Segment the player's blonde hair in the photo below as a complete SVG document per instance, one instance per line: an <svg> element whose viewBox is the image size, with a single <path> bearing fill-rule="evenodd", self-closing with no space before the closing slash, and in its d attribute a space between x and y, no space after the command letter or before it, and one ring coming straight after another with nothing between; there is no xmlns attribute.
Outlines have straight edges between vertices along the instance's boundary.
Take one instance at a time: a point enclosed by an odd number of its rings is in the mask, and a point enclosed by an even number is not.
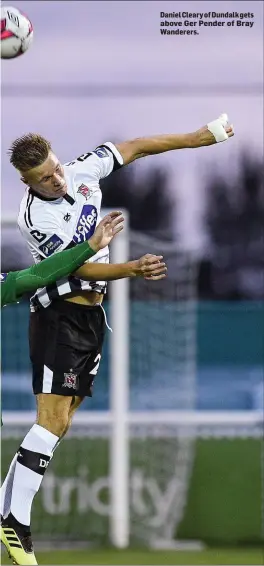
<svg viewBox="0 0 264 566"><path fill-rule="evenodd" d="M42 164L46 160L51 149L51 143L39 134L29 133L15 140L8 151L11 163L15 168L21 172L25 172Z"/></svg>

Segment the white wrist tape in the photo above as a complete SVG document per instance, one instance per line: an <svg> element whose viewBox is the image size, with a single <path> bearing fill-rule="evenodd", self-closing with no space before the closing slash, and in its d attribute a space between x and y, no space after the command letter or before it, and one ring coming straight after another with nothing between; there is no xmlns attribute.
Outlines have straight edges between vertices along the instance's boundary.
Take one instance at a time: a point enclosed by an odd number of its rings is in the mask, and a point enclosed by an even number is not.
<svg viewBox="0 0 264 566"><path fill-rule="evenodd" d="M224 114L221 114L219 118L207 124L207 127L209 131L213 134L217 143L222 142L228 139L228 136L225 130L225 126L227 126L228 122L228 118L227 114L223 113Z"/></svg>

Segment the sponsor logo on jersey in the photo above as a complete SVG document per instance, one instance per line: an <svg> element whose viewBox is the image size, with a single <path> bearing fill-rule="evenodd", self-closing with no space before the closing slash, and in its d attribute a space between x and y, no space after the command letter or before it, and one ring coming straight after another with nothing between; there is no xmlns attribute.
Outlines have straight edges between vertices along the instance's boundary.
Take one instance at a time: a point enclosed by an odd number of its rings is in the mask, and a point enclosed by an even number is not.
<svg viewBox="0 0 264 566"><path fill-rule="evenodd" d="M99 158L103 158L108 157L108 155L107 150L103 147L98 147L100 148L96 148L93 153L95 153Z"/></svg>
<svg viewBox="0 0 264 566"><path fill-rule="evenodd" d="M86 185L82 184L81 185L76 192L82 194L85 198L86 200L90 197L92 193L91 189L89 189Z"/></svg>
<svg viewBox="0 0 264 566"><path fill-rule="evenodd" d="M73 237L73 243L80 243L84 241L89 239L93 234L95 230L97 219L97 210L95 206L91 205L84 205L82 209L81 214L78 221L75 233Z"/></svg>
<svg viewBox="0 0 264 566"><path fill-rule="evenodd" d="M1 283L5 281L8 275L8 273L1 273L1 280L0 278Z"/></svg>
<svg viewBox="0 0 264 566"><path fill-rule="evenodd" d="M47 257L48 257L54 253L63 243L62 239L54 233L45 243L39 246L39 250Z"/></svg>
<svg viewBox="0 0 264 566"><path fill-rule="evenodd" d="M75 372L74 374L72 369L68 372L70 373L64 373L64 383L62 384L62 388L63 387L71 388L76 390L77 388L77 377L78 377L76 373Z"/></svg>

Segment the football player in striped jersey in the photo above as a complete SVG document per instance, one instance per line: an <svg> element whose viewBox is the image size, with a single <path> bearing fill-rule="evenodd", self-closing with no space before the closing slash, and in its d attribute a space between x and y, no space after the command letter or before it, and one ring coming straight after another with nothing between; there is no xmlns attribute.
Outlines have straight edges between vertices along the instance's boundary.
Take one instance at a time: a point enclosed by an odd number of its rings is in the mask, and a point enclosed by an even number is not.
<svg viewBox="0 0 264 566"><path fill-rule="evenodd" d="M40 263L23 270L6 274L1 273L1 306L18 301L23 294L35 290L44 285L52 284L59 278L67 276L81 266L90 258L110 243L114 236L122 230L124 219L121 212L113 211L103 218L90 238L74 247L51 256L45 259ZM15 469L15 465L18 461L23 465L27 466L29 451L25 450L25 446L21 446L12 463L9 472L1 489L1 540L5 546L10 557L15 564L28 565L37 564L34 552L29 525L21 524L15 517L17 504L18 508L22 502L16 500L12 509L12 485ZM166 268L161 256L147 254L141 258L122 264L111 264L112 279L137 276L152 280L165 278ZM29 469L39 474L41 480L47 460L35 452L35 463L31 457ZM21 491L24 487L20 485ZM19 494L23 497L23 492Z"/></svg>
<svg viewBox="0 0 264 566"><path fill-rule="evenodd" d="M91 396L100 361L106 324L106 317L102 304L106 288L106 281L113 279L112 267L109 263L109 255L107 245L71 276L39 289L31 299L30 334L30 355L32 363L33 390L37 399L37 421L28 433L21 445L9 472L12 484L11 513L23 528L29 528L32 501L40 486L43 475L48 466L54 451L70 425L73 413L87 396ZM71 248L91 237L100 219L102 194L100 187L100 180L126 164L140 158L173 150L199 148L226 141L234 135L233 126L228 125L228 116L224 114L193 133L174 134L134 139L123 143L115 144L107 142L63 165L54 152L49 141L38 134L28 134L16 140L10 150L10 161L20 174L20 178L27 186L20 208L18 223L22 234L36 262L48 257L60 250Z"/></svg>

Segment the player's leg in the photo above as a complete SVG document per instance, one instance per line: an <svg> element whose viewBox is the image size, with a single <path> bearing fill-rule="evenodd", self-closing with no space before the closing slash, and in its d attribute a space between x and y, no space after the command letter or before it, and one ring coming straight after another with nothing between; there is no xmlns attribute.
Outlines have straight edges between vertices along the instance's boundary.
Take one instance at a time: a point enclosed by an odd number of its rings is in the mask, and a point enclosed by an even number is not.
<svg viewBox="0 0 264 566"><path fill-rule="evenodd" d="M41 394L37 396L37 424L48 430L60 438L65 435L65 434L69 428L73 413L80 404L82 400L81 398L71 397L71 398L60 397L56 395L49 395ZM1 487L1 516L6 518L10 511L11 503L11 496L15 470L18 453L16 453L11 463L6 477ZM56 420L54 419L54 415L56 415Z"/></svg>
<svg viewBox="0 0 264 566"><path fill-rule="evenodd" d="M72 397L63 397L58 395L42 393L38 395L38 407L37 422L30 430L24 439L18 451L17 461L14 474L10 511L17 521L26 526L30 525L31 508L34 496L38 491L53 454L54 449L59 440L63 435L68 425L70 408Z"/></svg>
<svg viewBox="0 0 264 566"><path fill-rule="evenodd" d="M84 401L85 397L76 396L72 398L72 402L70 406L69 413L68 422L63 434L60 440L66 435L71 426L74 414L81 404Z"/></svg>
<svg viewBox="0 0 264 566"><path fill-rule="evenodd" d="M7 478L2 506L4 514L1 531L1 538L13 559L20 564L36 564L30 532L30 518L33 499L40 487L42 479L51 459L55 448L68 425L70 407L72 399L72 392L68 391L67 395L60 395L52 392L52 377L54 372L56 382L56 374L46 362L46 355L47 351L52 353L47 363L53 363L57 331L57 315L49 312L39 314L34 318L31 330L30 350L33 367L33 389L38 398L38 410L37 421L30 430L23 441L13 461ZM43 390L48 389L47 382L51 385L47 394ZM9 533L13 535L9 541Z"/></svg>
<svg viewBox="0 0 264 566"><path fill-rule="evenodd" d="M89 308L77 305L63 303L57 306L59 312L51 309L34 314L31 326L31 358L33 365L33 389L38 398L38 416L37 423L30 432L30 440L38 435L46 441L48 454L43 451L38 456L42 472L44 473L58 444L60 439L66 432L69 427L72 416L77 407L85 396L90 396L95 376L100 362L105 323L103 312L100 307L93 307ZM19 558L21 564L36 564L31 540L27 525L19 523L14 526L12 513L6 518L6 526L16 532L21 542L23 533L24 539L30 541L31 549L31 560L27 555L23 563L23 556ZM43 475L35 485L35 489L30 491L31 485L30 475L27 474L28 479L27 490L20 482L20 491L27 492L28 504L30 510L35 493L38 491ZM16 505L12 506L13 492L15 492L15 501L18 501L16 486L22 479L17 480L16 467L15 470L11 501L11 512ZM13 555L19 551L10 548L7 540L3 540L8 550ZM16 466L21 477L22 463L17 461ZM78 398L72 405L73 394ZM31 452L35 452L31 444ZM28 497L31 492L31 502ZM41 454L47 458L40 458Z"/></svg>
<svg viewBox="0 0 264 566"><path fill-rule="evenodd" d="M41 393L37 395L37 424L45 429L46 429L54 434L59 438L63 436L67 427L71 410L71 407L74 402L74 396L62 396L54 394Z"/></svg>
<svg viewBox="0 0 264 566"><path fill-rule="evenodd" d="M30 528L31 507L35 496L39 489L45 473L51 460L54 450L60 438L64 433L68 425L72 397L62 397L51 394L39 394L38 399L38 410L37 423L33 425L21 444L11 467L9 486L9 492L5 496L3 503L3 514L5 518L2 523L1 538L12 558L19 564L36 564L31 537ZM6 516L10 508L10 513Z"/></svg>
<svg viewBox="0 0 264 566"><path fill-rule="evenodd" d="M66 426L57 443L55 447L54 448L53 453L56 450L71 426L72 422L72 419L74 414L84 399L84 397L73 396L72 399L69 411L67 426Z"/></svg>

